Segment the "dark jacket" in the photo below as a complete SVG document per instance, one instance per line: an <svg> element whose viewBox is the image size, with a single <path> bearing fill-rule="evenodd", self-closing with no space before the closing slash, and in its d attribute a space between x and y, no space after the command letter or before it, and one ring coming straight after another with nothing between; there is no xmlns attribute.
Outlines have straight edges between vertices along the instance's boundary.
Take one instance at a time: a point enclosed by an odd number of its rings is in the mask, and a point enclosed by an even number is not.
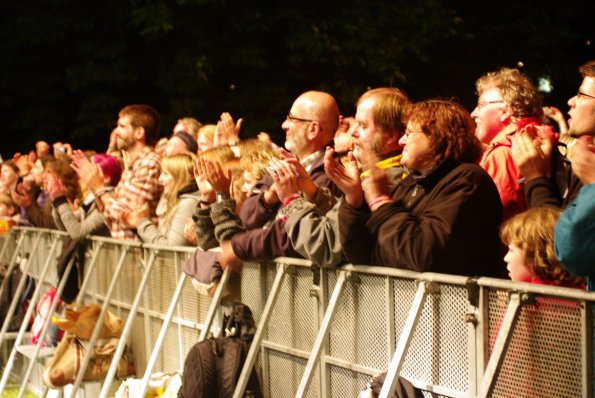
<svg viewBox="0 0 595 398"><path fill-rule="evenodd" d="M552 164L551 177L541 177L528 181L525 185L525 194L528 208L532 208L547 205L564 208L576 198L582 186L581 182L574 174L572 170L571 163L560 151L566 149L566 145L560 142L553 152L552 157Z"/></svg>
<svg viewBox="0 0 595 398"><path fill-rule="evenodd" d="M397 183L391 194L394 202L382 206L372 214L367 208L353 209L343 199L339 210L340 240L347 258L353 264L369 264L409 269L422 272L434 272L474 276L503 276L505 272L501 256L498 232L502 217L502 207L497 189L492 179L482 168L474 164L455 164L451 162L445 162L425 178L416 182L412 175Z"/></svg>
<svg viewBox="0 0 595 398"><path fill-rule="evenodd" d="M234 252L239 258L245 261L252 260L270 260L278 256L301 257L293 248L284 227L284 221L279 218L275 218L280 205L269 206L264 203L263 193L252 194L243 204L239 215L248 231L241 233L235 234L231 240L231 244ZM320 155L313 163L309 173L315 183L319 186L328 188L334 193L340 192L324 172L324 151ZM267 175L256 185L263 192L269 189L273 182L272 178ZM269 222L268 226L264 227Z"/></svg>

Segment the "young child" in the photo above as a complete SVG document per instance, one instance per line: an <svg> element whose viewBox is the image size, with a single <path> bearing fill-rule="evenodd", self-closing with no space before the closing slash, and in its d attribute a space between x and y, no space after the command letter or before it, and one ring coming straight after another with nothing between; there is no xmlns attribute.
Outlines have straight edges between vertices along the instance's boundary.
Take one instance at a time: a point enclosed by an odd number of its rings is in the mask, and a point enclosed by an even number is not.
<svg viewBox="0 0 595 398"><path fill-rule="evenodd" d="M504 258L511 280L516 281L580 288L585 288L585 278L571 276L557 259L554 250L553 239L554 227L562 211L561 209L552 207L539 207L530 209L517 215L505 222L501 228L500 235L502 240L508 247L508 252Z"/></svg>

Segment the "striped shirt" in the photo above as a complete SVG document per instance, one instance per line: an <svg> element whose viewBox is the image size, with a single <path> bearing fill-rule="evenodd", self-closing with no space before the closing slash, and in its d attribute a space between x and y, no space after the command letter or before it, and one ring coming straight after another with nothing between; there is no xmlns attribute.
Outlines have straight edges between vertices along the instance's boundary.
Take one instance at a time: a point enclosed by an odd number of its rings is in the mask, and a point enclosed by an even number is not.
<svg viewBox="0 0 595 398"><path fill-rule="evenodd" d="M112 238L130 240L136 240L137 238L133 230L126 228L121 222L121 212L125 210L130 210L139 207L144 203L148 203L150 210L150 216L152 221L157 225L156 207L162 192L162 188L158 181L161 170L160 165L161 161L159 156L149 147L145 147L142 152L124 171L120 181L116 187L112 197L105 203L105 207L103 213L111 234Z"/></svg>

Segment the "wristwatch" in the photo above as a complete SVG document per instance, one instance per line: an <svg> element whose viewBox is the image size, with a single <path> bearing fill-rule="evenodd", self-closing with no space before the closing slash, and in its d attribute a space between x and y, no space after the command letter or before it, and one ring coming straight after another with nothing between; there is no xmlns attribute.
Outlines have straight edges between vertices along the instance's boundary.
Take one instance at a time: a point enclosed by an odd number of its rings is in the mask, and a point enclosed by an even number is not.
<svg viewBox="0 0 595 398"><path fill-rule="evenodd" d="M230 199L230 194L227 192L216 192L216 200L217 202L221 202L225 200Z"/></svg>

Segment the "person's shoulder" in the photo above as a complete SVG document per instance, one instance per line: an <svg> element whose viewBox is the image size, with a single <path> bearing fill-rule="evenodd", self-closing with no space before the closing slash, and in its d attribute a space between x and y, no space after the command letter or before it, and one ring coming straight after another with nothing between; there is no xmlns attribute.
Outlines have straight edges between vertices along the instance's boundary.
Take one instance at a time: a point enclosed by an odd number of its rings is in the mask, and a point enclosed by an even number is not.
<svg viewBox="0 0 595 398"><path fill-rule="evenodd" d="M461 163L454 168L450 173L453 177L458 178L465 178L470 180L468 181L486 181L493 182L492 178L485 169L478 165L474 163Z"/></svg>

